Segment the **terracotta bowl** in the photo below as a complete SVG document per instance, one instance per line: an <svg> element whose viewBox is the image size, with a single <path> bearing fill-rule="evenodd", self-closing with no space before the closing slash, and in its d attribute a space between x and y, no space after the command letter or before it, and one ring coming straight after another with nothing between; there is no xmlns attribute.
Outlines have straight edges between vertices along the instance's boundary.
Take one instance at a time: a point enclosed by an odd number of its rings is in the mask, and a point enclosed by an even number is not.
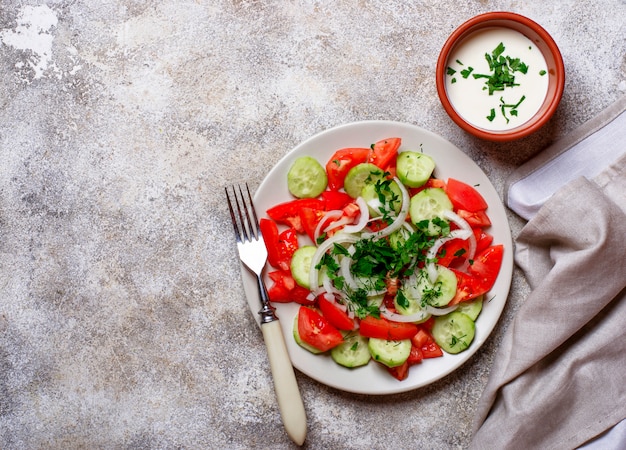
<svg viewBox="0 0 626 450"><path fill-rule="evenodd" d="M439 97L445 110L455 123L469 133L480 138L498 142L511 141L527 136L541 128L552 116L558 106L562 96L565 80L564 66L561 54L555 42L545 29L533 21L521 15L509 12L491 12L476 16L464 23L453 32L445 43L438 59L436 71L436 84ZM473 34L487 28L502 28L514 30L524 35L541 51L547 65L548 87L543 102L535 114L528 120L511 128L503 130L495 130L473 124L464 119L457 111L449 98L446 86L446 79L448 68L452 62L449 58L457 48Z"/></svg>

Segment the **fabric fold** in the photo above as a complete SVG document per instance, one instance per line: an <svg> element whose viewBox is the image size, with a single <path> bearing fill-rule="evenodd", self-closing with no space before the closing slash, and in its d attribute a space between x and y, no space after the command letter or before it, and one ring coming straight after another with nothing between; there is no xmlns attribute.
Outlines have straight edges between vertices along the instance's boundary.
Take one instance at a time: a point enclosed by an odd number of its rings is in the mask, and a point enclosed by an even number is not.
<svg viewBox="0 0 626 450"><path fill-rule="evenodd" d="M539 448L577 448L626 418L626 269L626 156L622 156L593 181L580 177L558 190L523 228L517 240L516 262L523 271L533 290L516 315L496 355L490 378L478 405L472 449Z"/></svg>

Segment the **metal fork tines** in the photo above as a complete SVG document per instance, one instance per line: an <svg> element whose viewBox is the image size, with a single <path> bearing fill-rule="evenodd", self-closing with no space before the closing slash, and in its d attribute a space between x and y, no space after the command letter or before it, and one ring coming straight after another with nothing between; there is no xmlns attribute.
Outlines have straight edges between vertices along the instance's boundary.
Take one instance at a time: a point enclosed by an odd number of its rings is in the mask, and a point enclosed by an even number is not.
<svg viewBox="0 0 626 450"><path fill-rule="evenodd" d="M236 237L239 256L245 267L256 276L261 298L262 308L259 312L263 324L277 319L271 306L265 285L263 281L263 269L267 260L267 250L260 231L258 219L247 182L244 186L238 185L225 188L227 200Z"/></svg>

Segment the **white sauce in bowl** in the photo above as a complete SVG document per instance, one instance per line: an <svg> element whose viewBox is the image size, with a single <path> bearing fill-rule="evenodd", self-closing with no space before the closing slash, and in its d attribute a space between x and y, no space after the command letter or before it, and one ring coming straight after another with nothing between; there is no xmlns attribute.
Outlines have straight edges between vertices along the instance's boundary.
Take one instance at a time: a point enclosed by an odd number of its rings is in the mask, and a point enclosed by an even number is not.
<svg viewBox="0 0 626 450"><path fill-rule="evenodd" d="M539 48L529 39L518 31L499 27L492 27L479 30L465 38L451 53L448 60L445 84L449 100L459 115L473 126L492 131L501 131L518 127L533 117L541 107L547 94L549 77L546 62ZM505 45L501 56L518 59L528 67L526 74L518 70L512 72L515 86L507 86L502 90L496 90L489 96L488 76L492 76L494 72L484 54L491 55L500 44ZM462 71L470 71L464 76Z"/></svg>

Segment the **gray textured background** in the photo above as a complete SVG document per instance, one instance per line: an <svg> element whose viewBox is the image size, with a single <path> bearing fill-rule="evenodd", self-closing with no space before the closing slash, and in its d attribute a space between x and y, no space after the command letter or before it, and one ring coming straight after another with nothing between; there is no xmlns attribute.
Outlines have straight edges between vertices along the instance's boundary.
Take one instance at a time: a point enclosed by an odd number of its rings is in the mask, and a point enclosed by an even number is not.
<svg viewBox="0 0 626 450"><path fill-rule="evenodd" d="M246 307L222 186L245 179L254 187L286 152L311 135L339 124L366 119L388 119L416 124L444 136L473 158L500 191L507 175L519 164L602 110L626 91L625 0L495 1L183 1L125 0L40 2L0 0L0 448L291 448L277 411L262 337ZM515 143L497 144L477 140L460 131L445 114L436 95L434 72L439 50L453 29L477 13L508 9L538 21L556 39L565 60L567 77L564 98L553 120L537 134ZM297 373L309 420L308 449L463 448L469 443L474 406L488 377L494 351L529 287L516 269L507 308L491 339L461 370L426 388L381 398L341 393ZM511 212L510 223L515 237L524 223Z"/></svg>

